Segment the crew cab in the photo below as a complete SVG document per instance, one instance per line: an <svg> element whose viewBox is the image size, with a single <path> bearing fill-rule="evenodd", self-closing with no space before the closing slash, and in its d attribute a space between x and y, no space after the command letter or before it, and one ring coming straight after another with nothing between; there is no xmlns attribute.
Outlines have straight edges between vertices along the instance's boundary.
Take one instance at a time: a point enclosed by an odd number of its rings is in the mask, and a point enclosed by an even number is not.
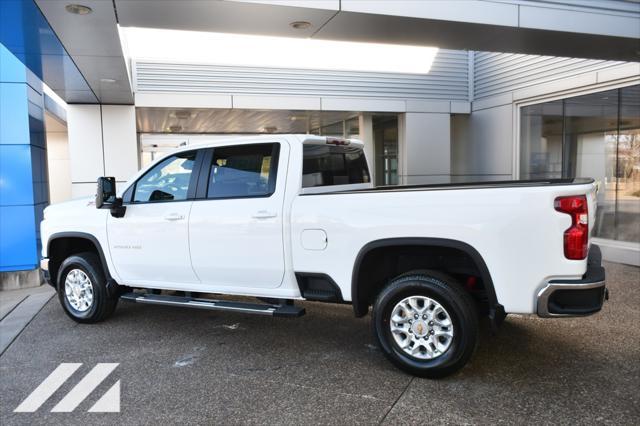
<svg viewBox="0 0 640 426"><path fill-rule="evenodd" d="M77 322L90 323L104 320L114 312L118 300L296 318L305 310L294 302L301 300L351 304L356 317L372 312L373 333L383 353L398 367L418 376L435 378L454 373L468 362L477 344L479 315L486 315L495 329L509 312L551 317L589 315L600 310L607 295L599 248L588 241L595 215L595 185L592 179L574 179L373 187L362 141L307 135L262 135L180 148L141 171L117 191L114 178L98 178L97 196L46 207L41 227L43 272L57 291L64 311Z"/></svg>

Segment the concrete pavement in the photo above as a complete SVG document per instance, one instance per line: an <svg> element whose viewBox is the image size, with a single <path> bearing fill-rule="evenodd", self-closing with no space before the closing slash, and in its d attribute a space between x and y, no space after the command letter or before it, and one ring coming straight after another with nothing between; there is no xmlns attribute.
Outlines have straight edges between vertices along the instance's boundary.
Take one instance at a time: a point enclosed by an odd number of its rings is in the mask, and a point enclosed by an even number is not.
<svg viewBox="0 0 640 426"><path fill-rule="evenodd" d="M368 318L354 319L350 306L306 303L307 315L296 320L120 303L113 318L97 325L79 325L67 318L56 300L52 298L0 358L0 422L4 425L35 424L304 424L417 424L639 424L640 419L640 269L624 265L606 264L611 298L601 313L587 318L544 319L510 315L497 336L490 336L484 323L481 343L471 363L457 375L438 381L414 378L395 369L373 345ZM118 368L72 413L50 413L51 408L98 362L120 362ZM13 409L62 362L84 363L80 369L35 413L12 413ZM86 412L117 380L121 381L121 413L90 413Z"/></svg>
<svg viewBox="0 0 640 426"><path fill-rule="evenodd" d="M39 312L42 308L52 297L55 293L51 286L45 285L46 286L34 287L24 289L0 291L0 354L1 356L13 341Z"/></svg>

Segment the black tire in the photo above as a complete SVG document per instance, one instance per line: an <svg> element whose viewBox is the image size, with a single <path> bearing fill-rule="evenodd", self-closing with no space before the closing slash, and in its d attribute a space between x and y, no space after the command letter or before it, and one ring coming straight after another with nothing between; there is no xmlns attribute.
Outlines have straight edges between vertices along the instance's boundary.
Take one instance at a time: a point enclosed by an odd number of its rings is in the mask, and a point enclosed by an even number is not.
<svg viewBox="0 0 640 426"><path fill-rule="evenodd" d="M436 271L413 271L395 278L382 291L378 296L373 307L372 320L373 332L382 351L392 363L404 371L417 376L431 378L439 378L452 374L462 368L474 353L478 339L478 318L474 301L452 277ZM397 303L410 296L425 296L439 303L449 314L453 328L453 337L448 348L440 355L428 360L414 357L405 352L394 339L390 327L391 314Z"/></svg>
<svg viewBox="0 0 640 426"><path fill-rule="evenodd" d="M66 314L75 321L81 323L94 323L104 320L112 315L119 299L117 294L110 297L107 290L106 285L107 281L100 261L97 255L91 252L85 252L73 255L64 260L60 267L57 281L58 285L57 289L60 302ZM67 297L65 291L65 281L69 273L74 269L78 269L85 273L91 283L93 291L93 301L87 310L83 311L79 311L72 306Z"/></svg>

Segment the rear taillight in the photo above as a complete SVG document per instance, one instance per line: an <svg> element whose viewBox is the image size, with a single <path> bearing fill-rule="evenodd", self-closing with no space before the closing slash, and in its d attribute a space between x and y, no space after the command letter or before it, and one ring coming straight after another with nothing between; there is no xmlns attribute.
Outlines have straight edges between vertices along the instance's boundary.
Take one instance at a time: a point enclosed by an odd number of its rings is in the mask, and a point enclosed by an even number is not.
<svg viewBox="0 0 640 426"><path fill-rule="evenodd" d="M554 206L557 211L571 215L572 222L571 227L564 232L564 254L567 259L580 260L587 258L588 246L588 234L589 230L588 223L588 208L586 196L582 195L578 196L573 196L559 197L555 199Z"/></svg>

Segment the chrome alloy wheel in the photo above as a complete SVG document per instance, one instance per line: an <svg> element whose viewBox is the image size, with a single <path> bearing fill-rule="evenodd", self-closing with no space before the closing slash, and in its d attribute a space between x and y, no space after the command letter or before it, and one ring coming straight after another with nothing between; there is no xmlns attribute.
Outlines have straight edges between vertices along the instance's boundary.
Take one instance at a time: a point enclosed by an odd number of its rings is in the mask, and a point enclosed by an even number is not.
<svg viewBox="0 0 640 426"><path fill-rule="evenodd" d="M395 305L391 314L390 327L393 338L399 347L408 355L423 360L435 359L445 353L452 343L454 335L453 326L449 313L436 301L424 296L412 296L404 299Z"/></svg>
<svg viewBox="0 0 640 426"><path fill-rule="evenodd" d="M65 281L65 296L71 307L79 312L85 312L91 307L94 299L93 288L91 281L85 272L79 269L72 269L67 275Z"/></svg>

